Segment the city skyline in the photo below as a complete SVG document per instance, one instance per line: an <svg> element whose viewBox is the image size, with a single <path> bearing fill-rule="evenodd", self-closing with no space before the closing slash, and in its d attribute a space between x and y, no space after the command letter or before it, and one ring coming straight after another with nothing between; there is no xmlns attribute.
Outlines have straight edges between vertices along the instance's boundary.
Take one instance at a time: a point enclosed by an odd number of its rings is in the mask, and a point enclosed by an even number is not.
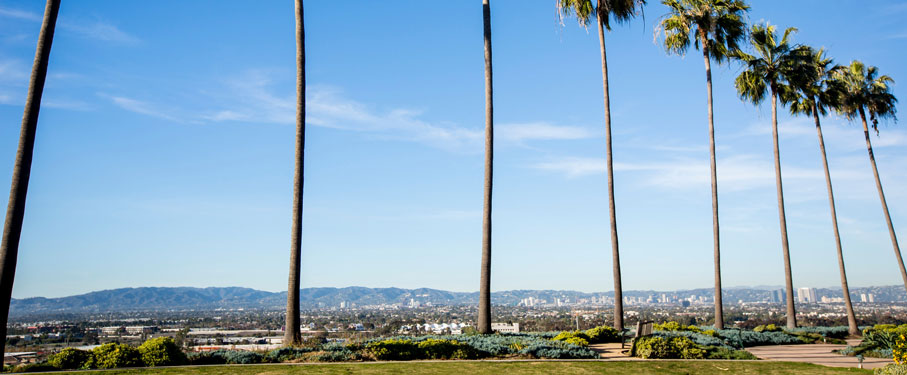
<svg viewBox="0 0 907 375"><path fill-rule="evenodd" d="M14 297L73 295L93 290L142 286L243 286L270 291L285 290L292 170L293 64L291 4L223 2L215 8L201 3L154 5L100 1L63 4L43 102ZM482 93L481 8L476 5L408 2L406 8L367 3L349 10L340 4L312 3L307 8L309 134L302 269L302 287L364 285L475 291L480 243ZM491 290L537 289L610 290L610 260L596 35L570 25L557 25L554 4L493 4L496 81L495 247ZM646 17L608 33L617 205L624 283L626 290L704 287L711 284L711 235L703 71L696 56L670 57L652 39L653 26L666 11L660 3L646 6ZM779 285L783 281L771 163L768 105L755 108L737 99L732 82L740 67L714 67L724 285ZM749 21L800 28L793 41L823 48L841 65L858 58L900 81L907 77L903 62L907 32L900 23L907 10L902 2L880 2L865 15L858 3L815 9L807 5L770 1L754 5ZM850 285L891 285L899 282L859 128L838 116L823 118ZM795 287L839 284L815 129L807 117L789 117L784 109L781 114L781 148ZM9 180L42 4L7 0L0 9L0 141L0 182ZM896 230L907 226L907 170L907 133L899 126L882 125L873 140ZM321 14L341 14L347 17L343 27ZM241 27L224 21L244 15ZM427 20L417 14L444 14Z"/></svg>

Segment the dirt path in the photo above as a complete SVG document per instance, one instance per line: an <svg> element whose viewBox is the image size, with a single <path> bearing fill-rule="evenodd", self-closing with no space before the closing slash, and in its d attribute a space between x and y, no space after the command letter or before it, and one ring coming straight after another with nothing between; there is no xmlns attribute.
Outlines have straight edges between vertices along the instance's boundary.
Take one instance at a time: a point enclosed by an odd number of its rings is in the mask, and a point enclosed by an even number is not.
<svg viewBox="0 0 907 375"><path fill-rule="evenodd" d="M811 344L807 345L783 345L757 346L746 349L760 359L774 361L804 362L833 367L849 367L853 368L858 367L858 360L854 357L840 355L832 352L833 350L846 348L846 345L817 344ZM885 366L893 361L889 359L873 358L864 358L863 364L863 368L872 369Z"/></svg>

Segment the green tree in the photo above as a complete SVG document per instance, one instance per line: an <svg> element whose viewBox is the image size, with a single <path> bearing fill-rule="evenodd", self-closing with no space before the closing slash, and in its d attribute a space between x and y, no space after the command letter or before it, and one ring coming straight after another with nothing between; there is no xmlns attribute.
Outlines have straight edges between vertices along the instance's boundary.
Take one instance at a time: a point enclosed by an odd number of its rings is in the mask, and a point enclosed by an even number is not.
<svg viewBox="0 0 907 375"><path fill-rule="evenodd" d="M486 334L493 333L491 326L491 301L490 282L491 276L492 208L493 156L493 104L491 22L490 7L489 0L483 0L484 55L485 63L485 160L484 188L482 252L477 329L479 333Z"/></svg>
<svg viewBox="0 0 907 375"><path fill-rule="evenodd" d="M871 143L866 113L869 112L869 119L872 123L873 130L878 134L878 124L880 120L889 119L896 121L896 107L897 100L890 90L890 84L894 83L893 79L886 75L879 76L878 69L873 66L866 67L862 62L854 61L847 67L836 67L833 71L834 80L841 88L842 92L839 105L836 109L852 121L858 116L862 122L866 145L882 207L888 228L893 248L906 289L907 289L907 275L892 222L879 175Z"/></svg>
<svg viewBox="0 0 907 375"><path fill-rule="evenodd" d="M717 173L715 144L711 65L712 59L720 64L728 60L733 51L738 50L738 45L745 36L745 28L744 15L750 7L741 0L662 0L663 4L669 7L670 11L659 23L655 36L663 32L665 49L668 53L682 55L688 50L691 44L702 51L706 73L708 114L713 230L713 251L715 286L715 327L722 330L724 321L721 287Z"/></svg>
<svg viewBox="0 0 907 375"><path fill-rule="evenodd" d="M615 297L614 314L614 327L619 330L623 329L622 287L615 203L613 175L612 140L607 57L604 30L611 30L610 24L612 19L619 23L623 23L640 14L646 0L598 0L595 6L591 0L558 0L557 4L558 14L562 21L564 16L575 15L581 26L587 27L592 19L596 19L598 33L601 58L604 99L604 107L606 155L608 186L610 230L612 253L612 270L614 282Z"/></svg>
<svg viewBox="0 0 907 375"><path fill-rule="evenodd" d="M41 102L60 3L60 0L47 0L43 19L38 39L35 58L33 64L20 132L20 137L11 180L11 188L0 248L0 337L6 338L8 316L15 275L19 245L25 211L27 193L32 163L37 125ZM0 358L5 354L5 348L0 344Z"/></svg>
<svg viewBox="0 0 907 375"><path fill-rule="evenodd" d="M794 90L790 106L791 114L812 116L816 127L820 152L822 157L834 236L836 245L839 270L850 335L856 335L860 333L853 308L844 263L842 244L839 231L833 189L820 119L820 115L825 116L829 108L835 108L840 97L839 85L833 83L830 76L832 59L826 58L823 50L817 50L805 46L797 49L796 53L802 54L803 60L800 69L796 70L790 82Z"/></svg>
<svg viewBox="0 0 907 375"><path fill-rule="evenodd" d="M284 344L290 346L298 345L301 341L300 322L300 261L302 241L304 166L305 128L305 42L304 23L303 0L295 0L296 42L296 66L297 70L296 91L297 98L295 160L293 209L291 242L290 267L288 285Z"/></svg>
<svg viewBox="0 0 907 375"><path fill-rule="evenodd" d="M783 102L792 102L793 91L788 82L802 64L802 58L790 41L790 35L795 32L796 28L787 28L779 40L773 25L752 25L750 40L756 54L751 55L738 51L737 56L745 65L744 71L736 78L735 85L741 98L757 105L770 93L772 113L772 128L775 175L784 264L787 312L787 327L791 329L797 327L793 297L793 290L786 219L784 203L780 159L777 116L777 107L779 99Z"/></svg>

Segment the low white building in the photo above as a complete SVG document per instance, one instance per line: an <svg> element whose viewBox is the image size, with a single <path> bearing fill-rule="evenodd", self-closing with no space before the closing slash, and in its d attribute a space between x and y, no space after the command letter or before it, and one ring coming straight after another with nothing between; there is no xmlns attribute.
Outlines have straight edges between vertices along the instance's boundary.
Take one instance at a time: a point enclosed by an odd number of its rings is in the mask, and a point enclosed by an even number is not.
<svg viewBox="0 0 907 375"><path fill-rule="evenodd" d="M520 331L519 327L519 323L514 323L510 324L504 323L492 323L491 326L492 330L497 332L504 333L519 333Z"/></svg>

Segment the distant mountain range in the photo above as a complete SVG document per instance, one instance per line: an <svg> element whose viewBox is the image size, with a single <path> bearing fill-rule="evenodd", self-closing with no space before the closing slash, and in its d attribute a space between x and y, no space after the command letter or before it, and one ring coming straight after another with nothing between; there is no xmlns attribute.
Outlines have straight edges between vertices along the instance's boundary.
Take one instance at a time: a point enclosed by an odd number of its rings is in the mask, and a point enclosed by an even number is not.
<svg viewBox="0 0 907 375"><path fill-rule="evenodd" d="M238 287L215 287L203 288L181 287L143 287L98 291L80 295L57 298L38 297L12 300L9 315L21 315L51 313L92 313L134 311L203 310L249 308L272 309L282 309L286 302L286 292L270 292ZM478 293L454 292L426 288L414 289L387 288L346 287L342 288L306 288L301 290L301 303L303 308L329 307L339 307L341 303L358 306L392 305L397 304L408 305L411 301L424 305L471 305L477 303ZM613 297L613 292L595 293L552 290L511 290L491 293L494 304L515 306L522 300L530 297L552 303L558 299L573 302L583 299L600 298L604 296ZM900 285L878 287L852 288L851 293L855 301L860 301L860 293L873 294L876 302L907 302L907 296ZM733 303L738 301L755 302L766 300L771 290L781 289L773 286L761 287L733 287L724 289L725 302ZM712 296L713 288L674 291L624 291L624 297L642 297L667 295L685 298L692 296ZM842 297L840 289L817 288L817 296Z"/></svg>

